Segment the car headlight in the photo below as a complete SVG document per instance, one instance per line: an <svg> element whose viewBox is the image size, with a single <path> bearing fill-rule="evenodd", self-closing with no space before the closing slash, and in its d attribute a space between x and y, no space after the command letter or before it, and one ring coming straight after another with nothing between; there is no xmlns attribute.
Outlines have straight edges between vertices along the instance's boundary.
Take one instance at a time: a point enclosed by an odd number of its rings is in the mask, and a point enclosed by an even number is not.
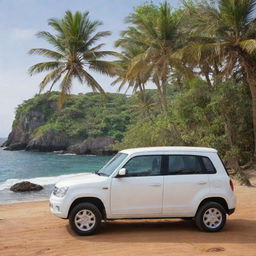
<svg viewBox="0 0 256 256"><path fill-rule="evenodd" d="M58 187L60 188L56 187L55 187L53 191L53 193L56 197L60 197L60 198L65 196L67 192L68 188L69 187Z"/></svg>

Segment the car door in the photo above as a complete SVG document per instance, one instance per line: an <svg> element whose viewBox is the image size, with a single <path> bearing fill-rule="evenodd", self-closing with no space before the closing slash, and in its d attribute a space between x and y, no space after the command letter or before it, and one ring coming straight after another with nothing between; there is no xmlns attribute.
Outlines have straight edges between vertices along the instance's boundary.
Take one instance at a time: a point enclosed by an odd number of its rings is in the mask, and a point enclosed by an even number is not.
<svg viewBox="0 0 256 256"><path fill-rule="evenodd" d="M203 163L200 156L190 155L186 155L182 154L180 155L173 155L165 156L166 175L164 177L163 207L163 215L167 217L190 217L194 216L195 206L195 202L209 192L208 175L204 171Z"/></svg>
<svg viewBox="0 0 256 256"><path fill-rule="evenodd" d="M133 156L123 167L127 172L126 176L120 177L113 177L111 183L111 215L118 217L152 217L157 216L162 213L162 204L163 182L163 177L161 174L161 155L145 155L143 156Z"/></svg>

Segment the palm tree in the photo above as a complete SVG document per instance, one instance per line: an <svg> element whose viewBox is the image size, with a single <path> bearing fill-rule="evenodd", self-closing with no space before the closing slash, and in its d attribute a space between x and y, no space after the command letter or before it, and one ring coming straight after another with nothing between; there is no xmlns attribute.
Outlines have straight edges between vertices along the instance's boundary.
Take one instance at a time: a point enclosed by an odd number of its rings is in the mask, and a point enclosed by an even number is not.
<svg viewBox="0 0 256 256"><path fill-rule="evenodd" d="M126 92L130 89L132 89L133 93L134 93L139 90L142 94L143 93L145 89L145 85L149 79L150 75L149 73L143 72L134 76L130 71L131 70L131 66L135 57L143 52L141 48L137 46L129 45L130 44L126 45L122 45L123 51L122 49L122 53L119 58L120 59L115 62L116 64L116 74L114 74L118 77L112 82L112 85L119 84L118 92L119 91L120 92L126 85L127 87Z"/></svg>
<svg viewBox="0 0 256 256"><path fill-rule="evenodd" d="M170 75L175 69L179 69L185 72L185 66L180 61L175 58L172 58L173 53L178 49L180 41L179 29L178 30L181 17L171 12L170 6L166 1L154 12L149 12L152 17L148 17L147 12L143 14L140 12L129 16L127 22L133 24L127 30L122 32L122 38L117 41L115 45L123 47L126 51L128 47L140 48L137 54L129 59L129 64L125 67L127 68L125 78L128 80L133 82L142 77L143 83L147 82L150 78L156 86L160 97L162 109L164 113L167 113L168 104L167 97L167 86Z"/></svg>
<svg viewBox="0 0 256 256"><path fill-rule="evenodd" d="M153 124L154 122L152 116L155 110L156 106L156 102L152 94L150 94L150 91L140 91L135 94L136 98L136 103L132 105L132 109L143 118L148 119L150 119Z"/></svg>
<svg viewBox="0 0 256 256"><path fill-rule="evenodd" d="M67 95L70 94L72 86L72 81L76 78L81 83L86 82L89 87L94 91L105 92L101 86L88 71L95 71L103 74L110 75L114 74L114 63L101 59L107 56L116 56L117 52L101 50L104 44L96 44L98 40L111 34L109 31L96 32L97 29L102 23L98 21L91 21L88 16L89 12L82 13L78 12L72 14L72 11L66 11L64 18L60 19L50 19L48 23L50 27L54 29L55 34L44 31L38 33L37 36L45 40L52 45L54 49L36 48L29 51L30 54L36 54L50 59L50 61L42 62L34 65L29 69L29 73L32 75L43 72L48 72L40 84L40 92L44 90L47 85L50 85L49 91L59 80L60 94L60 106L63 105Z"/></svg>
<svg viewBox="0 0 256 256"><path fill-rule="evenodd" d="M187 4L185 10L189 16L190 22L187 26L187 33L191 36L187 46L180 50L175 54L188 63L200 65L206 61L214 66L218 73L218 75L223 77L234 74L239 66L250 89L252 102L252 117L254 129L254 156L256 159L256 76L256 15L256 0L219 0L217 8L214 4L205 3L201 4ZM216 59L221 67L216 67Z"/></svg>

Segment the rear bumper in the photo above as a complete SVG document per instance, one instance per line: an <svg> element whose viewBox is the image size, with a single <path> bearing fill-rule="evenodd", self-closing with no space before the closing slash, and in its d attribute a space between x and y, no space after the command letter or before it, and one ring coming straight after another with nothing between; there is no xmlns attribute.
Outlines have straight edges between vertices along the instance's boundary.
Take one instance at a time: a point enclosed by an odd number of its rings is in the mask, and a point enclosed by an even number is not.
<svg viewBox="0 0 256 256"><path fill-rule="evenodd" d="M229 214L227 215L230 215L234 213L235 212L235 208L231 209L229 209L227 213Z"/></svg>

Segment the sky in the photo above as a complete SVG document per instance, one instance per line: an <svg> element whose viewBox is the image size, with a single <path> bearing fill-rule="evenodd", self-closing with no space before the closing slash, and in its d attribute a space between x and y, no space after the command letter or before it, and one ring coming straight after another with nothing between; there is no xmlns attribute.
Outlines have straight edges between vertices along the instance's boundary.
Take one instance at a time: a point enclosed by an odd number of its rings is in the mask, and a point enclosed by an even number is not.
<svg viewBox="0 0 256 256"><path fill-rule="evenodd" d="M103 31L108 30L112 31L112 35L104 39L106 49L113 50L115 40L119 39L119 32L128 26L124 23L124 17L128 16L132 11L134 6L147 2L144 0L0 0L0 8L1 12L0 19L0 138L6 138L11 130L15 114L15 110L23 101L32 97L38 92L39 84L43 77L41 74L31 77L28 73L28 68L38 62L44 61L43 57L31 56L26 53L32 48L51 48L47 43L35 36L38 31L51 31L47 23L48 19L53 18L62 18L67 10L84 12L89 11L91 20L99 20L103 22L103 25L99 27L99 31ZM117 86L110 86L113 79L99 74L93 74L94 78L101 84L105 91L112 92L117 92ZM72 93L86 92L90 91L85 84L79 84L74 82ZM170 2L173 7L178 7L178 0L171 0ZM153 2L158 3L162 1L154 0Z"/></svg>

